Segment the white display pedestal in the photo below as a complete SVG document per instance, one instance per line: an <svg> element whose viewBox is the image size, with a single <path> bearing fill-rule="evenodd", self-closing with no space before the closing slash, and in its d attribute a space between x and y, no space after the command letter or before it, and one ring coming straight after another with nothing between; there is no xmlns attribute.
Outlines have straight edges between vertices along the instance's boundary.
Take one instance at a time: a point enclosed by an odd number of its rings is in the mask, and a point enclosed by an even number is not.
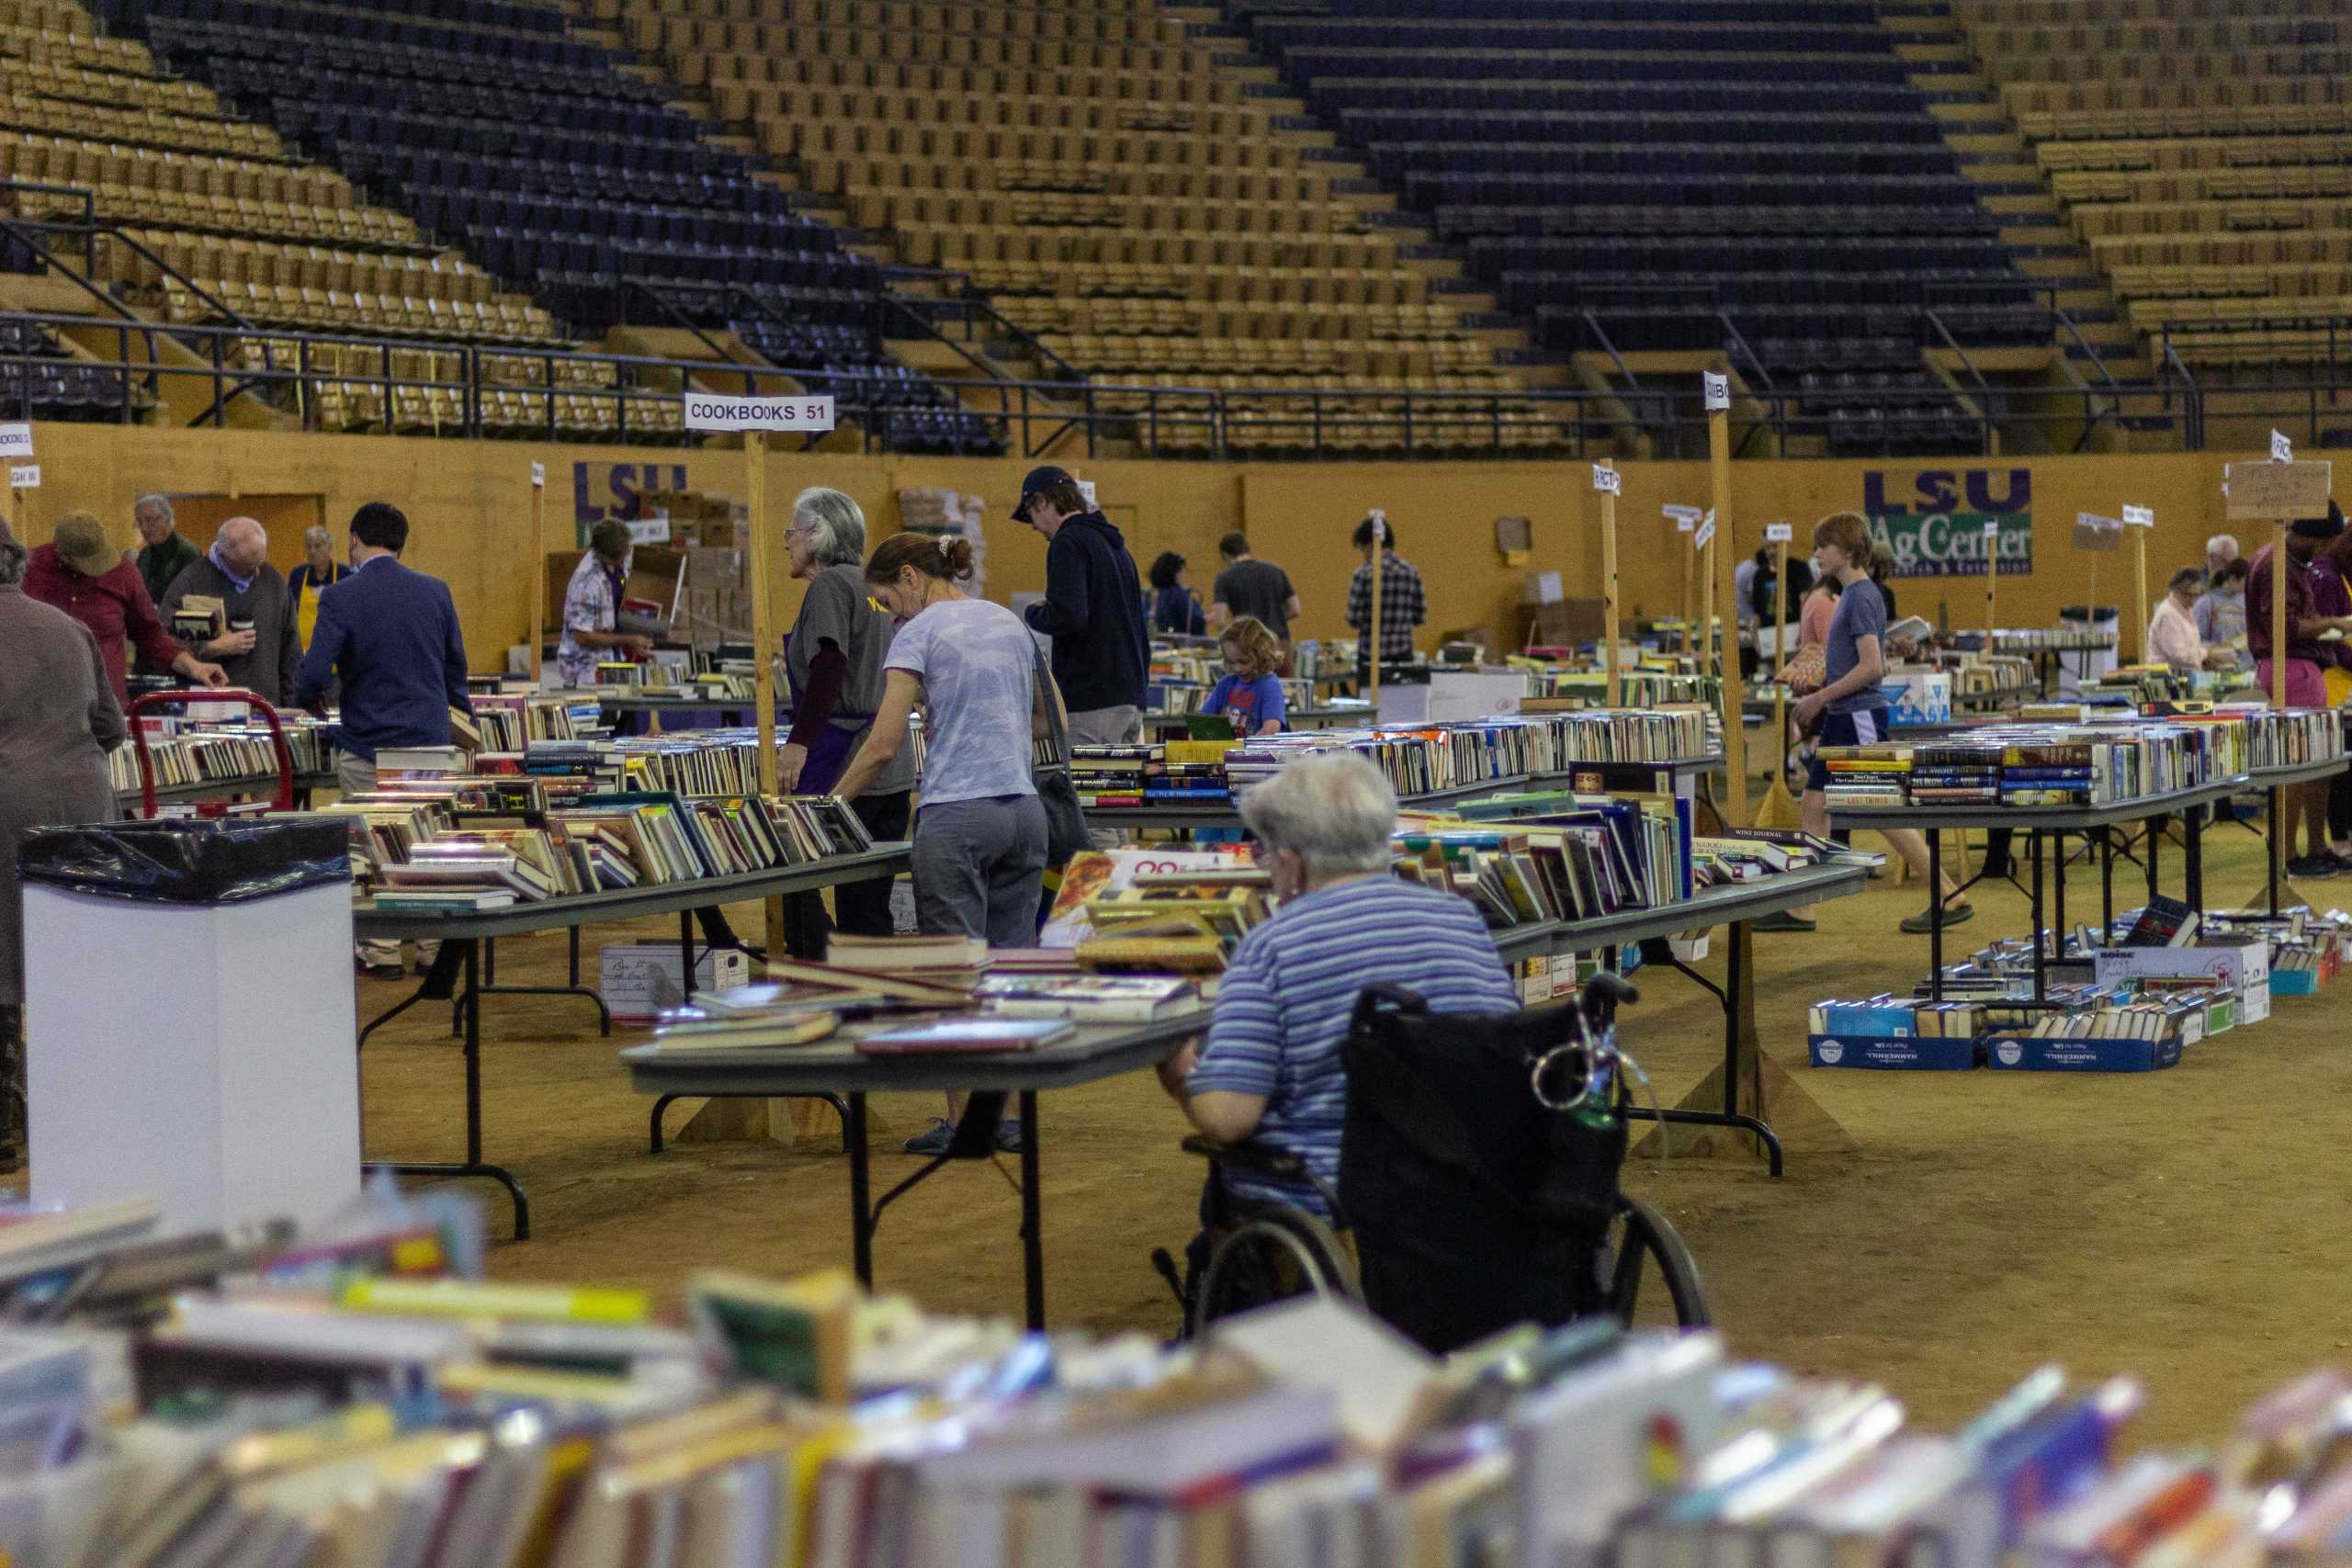
<svg viewBox="0 0 2352 1568"><path fill-rule="evenodd" d="M1388 725L1462 721L1518 713L1527 692L1527 675L1517 670L1492 671L1473 669L1457 671L1433 671L1428 683L1388 683L1382 687L1377 714L1378 722Z"/></svg>
<svg viewBox="0 0 2352 1568"><path fill-rule="evenodd" d="M288 1217L307 1227L349 1201L360 1190L360 1147L350 891L342 882L215 908L129 901L26 884L24 904L28 1143L33 1201L74 1207L141 1197L161 1204L163 1235Z"/></svg>

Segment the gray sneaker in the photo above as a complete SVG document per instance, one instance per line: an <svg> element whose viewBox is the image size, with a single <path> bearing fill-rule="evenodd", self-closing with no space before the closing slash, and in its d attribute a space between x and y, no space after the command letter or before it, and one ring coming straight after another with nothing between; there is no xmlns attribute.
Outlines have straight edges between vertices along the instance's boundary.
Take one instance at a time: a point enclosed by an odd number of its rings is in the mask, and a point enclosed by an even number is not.
<svg viewBox="0 0 2352 1568"><path fill-rule="evenodd" d="M999 1152L1020 1153L1025 1148L1025 1130L1023 1122L1017 1118L1007 1118L1000 1121L995 1129L995 1142Z"/></svg>
<svg viewBox="0 0 2352 1568"><path fill-rule="evenodd" d="M902 1146L904 1152L914 1155L937 1156L947 1153L956 1131L954 1124L944 1118L933 1117L925 1131L908 1139Z"/></svg>
<svg viewBox="0 0 2352 1568"><path fill-rule="evenodd" d="M1905 933L1919 934L1931 931L1935 926L1934 909L1931 906L1917 915L1906 918L1899 922L1899 929ZM1947 907L1943 912L1942 925L1947 928L1962 923L1972 919L1974 913L1973 905Z"/></svg>

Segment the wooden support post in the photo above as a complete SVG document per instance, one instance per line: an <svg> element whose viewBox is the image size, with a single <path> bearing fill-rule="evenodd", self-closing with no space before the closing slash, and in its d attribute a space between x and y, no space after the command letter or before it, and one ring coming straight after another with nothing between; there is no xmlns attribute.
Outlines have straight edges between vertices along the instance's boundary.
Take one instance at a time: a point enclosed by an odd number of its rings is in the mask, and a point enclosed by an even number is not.
<svg viewBox="0 0 2352 1568"><path fill-rule="evenodd" d="M1786 634L1788 539L1784 537L1775 541L1776 570L1772 621L1774 657L1774 710L1772 746L1777 754L1786 747L1786 709L1787 687L1781 673L1787 664ZM1774 780L1782 780L1786 767L1776 763Z"/></svg>
<svg viewBox="0 0 2352 1568"><path fill-rule="evenodd" d="M1717 531L1710 535L1700 551L1701 601L1697 629L1698 644L1698 671L1702 675L1707 673L1715 656L1716 566L1721 530L1719 525Z"/></svg>
<svg viewBox="0 0 2352 1568"><path fill-rule="evenodd" d="M531 615L528 664L534 686L543 685L542 652L547 626L546 562L548 557L545 511L545 468L540 462L531 464L531 512L533 545L530 579Z"/></svg>
<svg viewBox="0 0 2352 1568"><path fill-rule="evenodd" d="M1376 718L1380 690L1383 645L1383 588L1386 528L1384 511L1374 509L1370 514L1372 529L1370 565L1370 613L1366 634L1367 642L1368 697Z"/></svg>
<svg viewBox="0 0 2352 1568"><path fill-rule="evenodd" d="M1747 827L1751 820L1747 796L1748 782L1745 765L1744 683L1736 648L1727 645L1721 664L1724 761L1725 769L1723 813L1728 826ZM1727 398L1724 405L1709 412L1709 436L1713 500L1716 532L1713 541L1717 598L1727 606L1734 596L1733 576L1736 556L1731 494L1731 469Z"/></svg>
<svg viewBox="0 0 2352 1568"><path fill-rule="evenodd" d="M1606 702L1611 708L1620 705L1622 693L1622 673L1620 660L1620 617L1616 520L1617 480L1600 481L1600 470L1611 470L1611 465L1605 461L1596 466L1596 482L1611 487L1600 489L1602 536L1602 594L1604 609L1603 648L1606 673Z"/></svg>
<svg viewBox="0 0 2352 1568"><path fill-rule="evenodd" d="M2132 526L2130 530L2132 538L2135 623L2138 628L2139 660L2143 663L2149 660L2148 633L2150 621L2145 557L2146 529Z"/></svg>
<svg viewBox="0 0 2352 1568"><path fill-rule="evenodd" d="M2287 705L2287 603L2288 524L2278 520L2272 525L2271 592L2271 618L2270 645L2272 649L2270 694L2273 706L2283 710ZM2274 842L2279 838L2274 831Z"/></svg>
<svg viewBox="0 0 2352 1568"><path fill-rule="evenodd" d="M1985 614L1986 649L1988 652L1994 651L1993 634L1997 626L1996 612L1996 597L1999 537L1997 520L1987 520L1984 525L1984 547L1986 559L1985 582Z"/></svg>

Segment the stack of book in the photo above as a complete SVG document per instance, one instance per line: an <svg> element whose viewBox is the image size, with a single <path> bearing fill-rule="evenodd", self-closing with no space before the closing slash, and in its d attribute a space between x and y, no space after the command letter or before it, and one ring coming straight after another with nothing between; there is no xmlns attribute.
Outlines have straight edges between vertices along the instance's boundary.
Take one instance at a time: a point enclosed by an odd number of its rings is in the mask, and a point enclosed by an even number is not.
<svg viewBox="0 0 2352 1568"><path fill-rule="evenodd" d="M1592 919L1627 909L1654 908L1690 897L1696 884L1690 801L1675 795L1565 795L1556 807L1499 824L1472 824L1447 818L1419 818L1403 824L1395 842L1396 874L1408 880L1452 890L1472 902L1491 928L1537 921ZM1758 858L1775 854L1778 847L1757 841Z"/></svg>
<svg viewBox="0 0 2352 1568"><path fill-rule="evenodd" d="M368 1210L330 1237L181 1265L167 1314L126 1329L96 1309L109 1265L139 1245L103 1241L12 1292L0 1348L0 1411L15 1437L0 1473L0 1554L28 1568L173 1568L190 1563L623 1565L988 1563L996 1568L1227 1563L1414 1568L1709 1562L2109 1568L2326 1562L2352 1508L2352 1462L2340 1430L2352 1383L2334 1369L2303 1375L2260 1400L2213 1440L2182 1451L2127 1440L2146 1391L2128 1376L2074 1384L2055 1367L2037 1369L1951 1435L1917 1427L1888 1388L1736 1359L1719 1332L1627 1331L1607 1317L1549 1331L1521 1325L1440 1361L1341 1300L1307 1296L1218 1323L1205 1343L1165 1347L1065 1330L1048 1346L1004 1323L931 1314L903 1298L869 1299L840 1270L779 1280L708 1269L684 1279L679 1314L665 1319L644 1291L479 1281L479 1224L424 1198Z"/></svg>
<svg viewBox="0 0 2352 1568"><path fill-rule="evenodd" d="M278 766L271 731L266 724L253 721L195 722L183 719L142 717L151 767L158 790L254 781L257 790L277 777ZM329 725L306 715L281 715L281 725L295 778L318 776L333 772L335 755ZM141 784L135 747L125 745L107 754L110 781L118 793L136 793Z"/></svg>
<svg viewBox="0 0 2352 1568"><path fill-rule="evenodd" d="M1922 805L1958 806L1999 804L2001 798L2002 750L1998 746L1957 737L1951 739L1919 743L1912 747L1907 787L1910 800ZM1832 761L1833 780L1837 774L1837 763Z"/></svg>
<svg viewBox="0 0 2352 1568"><path fill-rule="evenodd" d="M481 739L481 750L501 754L524 754L534 741L573 739L575 733L571 701L560 695L502 693L474 695L470 700L473 724Z"/></svg>
<svg viewBox="0 0 2352 1568"><path fill-rule="evenodd" d="M1070 760L1072 782L1083 807L1106 809L1156 804L1223 805L1231 799L1223 759L1238 744L1230 740L1173 740L1163 743L1125 746L1076 746Z"/></svg>

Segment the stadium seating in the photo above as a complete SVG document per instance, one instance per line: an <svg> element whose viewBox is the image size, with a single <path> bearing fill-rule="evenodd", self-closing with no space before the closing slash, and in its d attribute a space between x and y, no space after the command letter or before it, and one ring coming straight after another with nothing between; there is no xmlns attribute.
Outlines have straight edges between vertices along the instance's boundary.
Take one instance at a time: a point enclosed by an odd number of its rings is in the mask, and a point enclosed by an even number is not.
<svg viewBox="0 0 2352 1568"><path fill-rule="evenodd" d="M1014 0L595 0L591 8L771 155L792 165L865 231L890 232L905 263L966 275L1003 316L1098 379L1224 395L1236 376L1269 390L1232 425L1258 444L1315 446L1316 393L1483 394L1476 423L1433 417L1418 426L1415 442L1494 445L1557 446L1565 434L1529 401L1447 288L1445 272L1408 254L1417 234L1392 223L1354 167L1315 138L1285 127L1215 59L1232 40L1195 37L1148 0L1072 6ZM1402 440L1402 401L1391 400L1326 432L1322 445L1351 449ZM1139 394L1111 390L1095 406L1141 407Z"/></svg>
<svg viewBox="0 0 2352 1568"><path fill-rule="evenodd" d="M117 423L129 412L135 415L153 404L153 395L134 379L129 385L116 369L75 361L55 338L33 322L0 318L0 407L10 419Z"/></svg>
<svg viewBox="0 0 2352 1568"><path fill-rule="evenodd" d="M2216 367L2301 365L2335 355L2352 322L2352 2L2301 0L2290 8L2188 0L1963 0L1956 8L1976 63L1995 85L2135 328L2194 364Z"/></svg>
<svg viewBox="0 0 2352 1568"><path fill-rule="evenodd" d="M244 306L243 287L269 290L274 320L317 327L347 321L412 337L547 340L561 328L592 339L624 321L719 326L755 318L793 369L872 382L912 450L993 451L997 438L937 384L891 363L876 326L881 274L738 153L706 137L702 124L599 44L572 37L562 10L516 0L393 0L388 4L312 4L298 0L105 0L108 16L142 35L159 57L400 208L417 231L462 249L488 276L440 257L401 275L398 307L387 310L382 265L310 247L289 255L261 249L218 274L232 306ZM524 401L540 414L580 415L570 430L595 436L674 424L674 412L644 396L582 399L569 412L542 398ZM457 417L457 389L418 388L410 413L435 427ZM527 334L489 306L501 288L526 290L537 300ZM346 387L348 405L401 422L379 388ZM492 376L540 377L526 355L490 361ZM483 417L503 421L509 410L492 396Z"/></svg>
<svg viewBox="0 0 2352 1568"><path fill-rule="evenodd" d="M1828 433L1832 446L1870 449L1900 432L1862 413L1867 395L1908 392L1915 409L1894 417L1927 441L1960 438L1961 423L1920 368L1921 310L1932 305L1962 342L2011 341L2048 330L2025 310L2026 288L1871 6L1849 0L1469 0L1441 16L1393 0L1334 0L1309 17L1254 9L1250 35L1339 138L1464 254L1505 306L1535 318L1544 342L1559 349L1716 350L1740 331L1777 389L1802 393L1799 418ZM1902 350L1894 366L1838 357L1853 344L1894 342Z"/></svg>

